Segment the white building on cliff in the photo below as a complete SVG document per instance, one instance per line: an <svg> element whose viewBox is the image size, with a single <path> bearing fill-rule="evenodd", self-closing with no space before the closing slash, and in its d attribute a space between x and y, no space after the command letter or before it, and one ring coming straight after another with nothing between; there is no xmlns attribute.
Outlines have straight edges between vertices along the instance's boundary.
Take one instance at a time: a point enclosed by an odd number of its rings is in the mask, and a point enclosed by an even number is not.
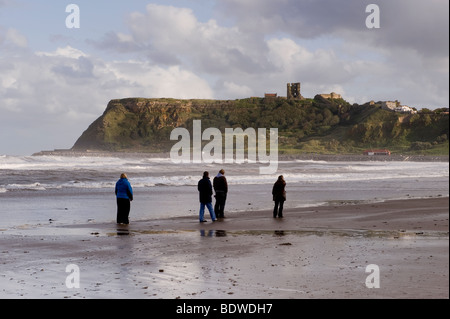
<svg viewBox="0 0 450 319"><path fill-rule="evenodd" d="M417 111L410 107L405 105L401 105L399 101L384 101L386 102L382 102L381 105L382 109L383 109L395 112L402 113L416 114L418 112Z"/></svg>

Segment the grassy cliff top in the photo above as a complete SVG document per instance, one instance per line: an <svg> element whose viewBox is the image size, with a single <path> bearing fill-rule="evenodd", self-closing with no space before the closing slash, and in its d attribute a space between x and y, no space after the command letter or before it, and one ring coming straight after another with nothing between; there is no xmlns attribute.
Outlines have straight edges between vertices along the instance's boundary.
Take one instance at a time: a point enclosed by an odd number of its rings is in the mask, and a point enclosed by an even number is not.
<svg viewBox="0 0 450 319"><path fill-rule="evenodd" d="M430 112L415 114L402 114L381 109L380 102L373 105L352 105L342 99L325 99L318 95L314 99L290 100L283 98L252 98L232 100L190 100L163 98L154 99L130 98L110 101L105 111L82 135L73 146L73 150L80 151L88 150L122 152L168 152L176 142L170 140L170 132L177 127L183 127L192 132L193 120L202 120L202 129L213 127L224 132L225 128L279 128L279 148L280 154L318 153L323 154L360 154L364 149L381 148L389 148L393 153L412 154L449 155L449 121L448 114Z"/></svg>

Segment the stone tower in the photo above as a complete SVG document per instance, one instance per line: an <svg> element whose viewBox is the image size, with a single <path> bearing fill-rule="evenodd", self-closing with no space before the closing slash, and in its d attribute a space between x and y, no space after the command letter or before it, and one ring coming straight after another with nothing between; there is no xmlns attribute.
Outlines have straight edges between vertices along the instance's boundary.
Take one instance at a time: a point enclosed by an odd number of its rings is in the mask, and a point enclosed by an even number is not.
<svg viewBox="0 0 450 319"><path fill-rule="evenodd" d="M288 83L287 86L287 98L290 99L302 99L302 97L300 92L301 87L300 83Z"/></svg>

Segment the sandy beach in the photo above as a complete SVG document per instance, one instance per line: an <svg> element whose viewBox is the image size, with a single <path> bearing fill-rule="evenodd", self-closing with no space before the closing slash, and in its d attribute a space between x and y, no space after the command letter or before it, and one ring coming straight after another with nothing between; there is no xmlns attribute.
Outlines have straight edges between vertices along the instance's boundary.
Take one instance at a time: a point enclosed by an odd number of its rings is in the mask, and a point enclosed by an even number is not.
<svg viewBox="0 0 450 319"><path fill-rule="evenodd" d="M359 298L449 298L449 200L445 196L424 199L396 200L377 203L359 204L335 203L337 205L290 209L285 210L284 219L273 219L270 211L254 211L228 214L225 220L200 224L196 215L183 217L130 222L130 226L118 226L113 223L91 223L69 226L48 225L28 226L0 229L0 298L44 298L59 299L66 298L233 299L300 299ZM371 264L379 267L379 288L367 288L366 279L374 274L367 268ZM75 273L69 265L78 266L80 288L71 288L67 281Z"/></svg>

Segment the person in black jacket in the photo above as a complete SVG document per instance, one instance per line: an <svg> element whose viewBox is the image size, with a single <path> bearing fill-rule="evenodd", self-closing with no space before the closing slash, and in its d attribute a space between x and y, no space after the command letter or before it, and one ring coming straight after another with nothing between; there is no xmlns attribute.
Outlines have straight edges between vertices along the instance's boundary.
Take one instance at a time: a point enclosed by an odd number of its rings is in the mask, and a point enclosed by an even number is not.
<svg viewBox="0 0 450 319"><path fill-rule="evenodd" d="M215 196L216 200L215 206L214 209L217 216L217 218L225 218L224 214L224 210L227 197L228 190L228 186L226 177L224 176L225 172L222 168L218 174L213 180L213 187L216 194Z"/></svg>
<svg viewBox="0 0 450 319"><path fill-rule="evenodd" d="M199 193L200 207L199 218L200 222L207 222L204 218L205 205L208 208L212 221L216 221L216 218L214 210L212 206L212 193L213 195L212 185L209 176L209 172L205 171L203 174L203 178L198 182L198 189Z"/></svg>
<svg viewBox="0 0 450 319"><path fill-rule="evenodd" d="M275 203L273 214L274 219L278 216L280 218L284 217L283 216L283 209L284 203L286 200L286 190L285 192L286 183L283 176L281 175L280 174L277 181L274 185L272 190L273 200Z"/></svg>

